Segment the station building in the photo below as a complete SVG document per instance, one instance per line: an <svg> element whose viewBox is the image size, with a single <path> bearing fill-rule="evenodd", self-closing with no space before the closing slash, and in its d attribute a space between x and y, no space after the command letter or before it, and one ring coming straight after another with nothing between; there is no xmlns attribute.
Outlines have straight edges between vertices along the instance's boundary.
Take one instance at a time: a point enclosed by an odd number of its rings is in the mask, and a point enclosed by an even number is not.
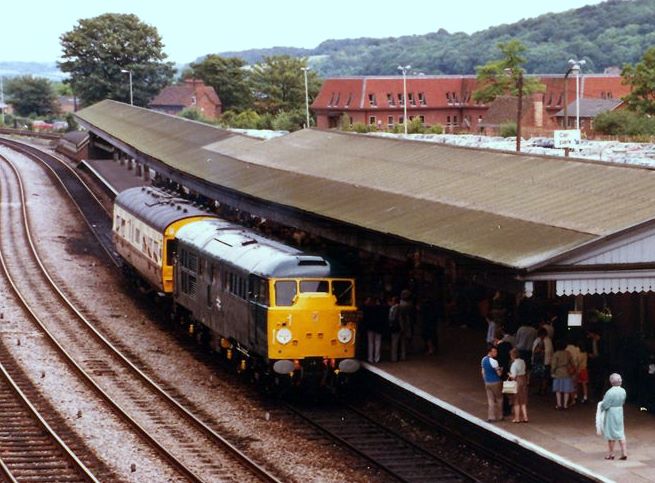
<svg viewBox="0 0 655 483"><path fill-rule="evenodd" d="M316 115L318 128L327 129L339 127L344 117L351 123L361 123L372 126L379 130L392 130L397 124L403 124L404 108L403 78L399 76L358 76L326 79L311 108ZM417 117L427 126L441 124L446 132L465 132L474 133L485 132L484 122L493 103L483 104L473 100L473 93L477 88L476 75L421 75L406 77L407 115L410 121ZM526 99L524 128L539 132L550 131L560 128L555 115L576 99L576 79L570 75L567 79L561 74L527 76L536 78L547 87L544 92ZM586 74L580 77L580 99L619 99L630 92L629 86L623 85L620 75L604 74ZM516 106L508 119L516 119ZM573 118L575 111L569 110L568 115Z"/></svg>

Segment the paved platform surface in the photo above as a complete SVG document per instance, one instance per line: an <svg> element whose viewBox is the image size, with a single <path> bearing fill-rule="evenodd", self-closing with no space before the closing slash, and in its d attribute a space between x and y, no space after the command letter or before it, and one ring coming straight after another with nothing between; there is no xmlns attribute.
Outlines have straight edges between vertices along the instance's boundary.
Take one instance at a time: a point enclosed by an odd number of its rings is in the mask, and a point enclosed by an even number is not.
<svg viewBox="0 0 655 483"><path fill-rule="evenodd" d="M117 193L129 188L151 184L142 177L137 175L135 169L128 169L126 165L121 165L118 161L108 160L84 160L83 163L100 178Z"/></svg>
<svg viewBox="0 0 655 483"><path fill-rule="evenodd" d="M440 331L440 348L436 355L410 355L407 361L395 363L381 361L375 367L466 412L479 424L491 430L510 433L526 441L537 445L554 454L554 458L562 458L585 468L604 479L621 482L634 482L655 481L655 414L640 412L638 407L627 403L625 410L626 433L629 457L627 461L606 461L607 444L603 438L595 434L595 402L585 405L577 405L565 411L555 411L555 396L550 393L544 396L530 394L528 405L529 424L514 424L509 417L501 422L490 424L486 422L487 413L486 398L480 371L480 360L486 353L483 334L470 329L456 328L445 328ZM621 454L617 444L616 455Z"/></svg>

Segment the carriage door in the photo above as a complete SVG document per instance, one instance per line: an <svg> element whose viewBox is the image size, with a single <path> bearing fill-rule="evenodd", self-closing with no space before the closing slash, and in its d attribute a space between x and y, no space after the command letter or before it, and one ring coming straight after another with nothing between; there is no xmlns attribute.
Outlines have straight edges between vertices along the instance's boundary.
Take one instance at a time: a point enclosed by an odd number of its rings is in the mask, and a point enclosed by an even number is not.
<svg viewBox="0 0 655 483"><path fill-rule="evenodd" d="M267 347L267 322L268 300L268 281L255 275L249 275L249 321L251 340L261 353L266 353Z"/></svg>

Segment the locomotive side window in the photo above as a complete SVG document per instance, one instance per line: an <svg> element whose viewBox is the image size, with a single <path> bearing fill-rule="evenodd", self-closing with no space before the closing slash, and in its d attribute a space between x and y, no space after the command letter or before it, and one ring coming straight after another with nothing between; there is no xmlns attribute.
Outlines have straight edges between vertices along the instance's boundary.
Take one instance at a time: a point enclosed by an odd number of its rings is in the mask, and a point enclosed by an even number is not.
<svg viewBox="0 0 655 483"><path fill-rule="evenodd" d="M332 294L336 296L337 301L337 305L344 306L349 306L353 305L353 285L351 281L345 280L333 280L332 283Z"/></svg>
<svg viewBox="0 0 655 483"><path fill-rule="evenodd" d="M296 283L295 281L275 281L275 300L276 306L289 306L293 305L293 301L295 297L297 292Z"/></svg>
<svg viewBox="0 0 655 483"><path fill-rule="evenodd" d="M166 241L166 264L169 265L173 265L174 259L176 255L177 249L177 240L173 239L171 239Z"/></svg>
<svg viewBox="0 0 655 483"><path fill-rule="evenodd" d="M316 292L329 293L329 284L327 280L302 280L300 283L300 293L309 292Z"/></svg>
<svg viewBox="0 0 655 483"><path fill-rule="evenodd" d="M253 275L249 277L250 290L249 288L248 297L250 301L263 305L268 305L268 285L267 280Z"/></svg>

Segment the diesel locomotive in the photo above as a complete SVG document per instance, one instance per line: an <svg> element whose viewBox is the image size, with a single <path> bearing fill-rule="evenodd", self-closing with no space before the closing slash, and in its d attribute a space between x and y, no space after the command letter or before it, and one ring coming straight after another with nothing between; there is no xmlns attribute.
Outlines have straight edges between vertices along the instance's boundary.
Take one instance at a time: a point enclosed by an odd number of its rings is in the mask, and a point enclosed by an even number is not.
<svg viewBox="0 0 655 483"><path fill-rule="evenodd" d="M339 381L342 376L356 372L360 368L355 353L357 311L354 279L333 276L329 262L322 257L308 254L221 219L195 207L185 200L153 187L139 187L123 191L116 198L114 207L113 236L115 247L131 271L172 301L175 316L199 327L214 348L237 362L242 369L249 367L258 375L267 374L299 381L311 376L326 384Z"/></svg>

